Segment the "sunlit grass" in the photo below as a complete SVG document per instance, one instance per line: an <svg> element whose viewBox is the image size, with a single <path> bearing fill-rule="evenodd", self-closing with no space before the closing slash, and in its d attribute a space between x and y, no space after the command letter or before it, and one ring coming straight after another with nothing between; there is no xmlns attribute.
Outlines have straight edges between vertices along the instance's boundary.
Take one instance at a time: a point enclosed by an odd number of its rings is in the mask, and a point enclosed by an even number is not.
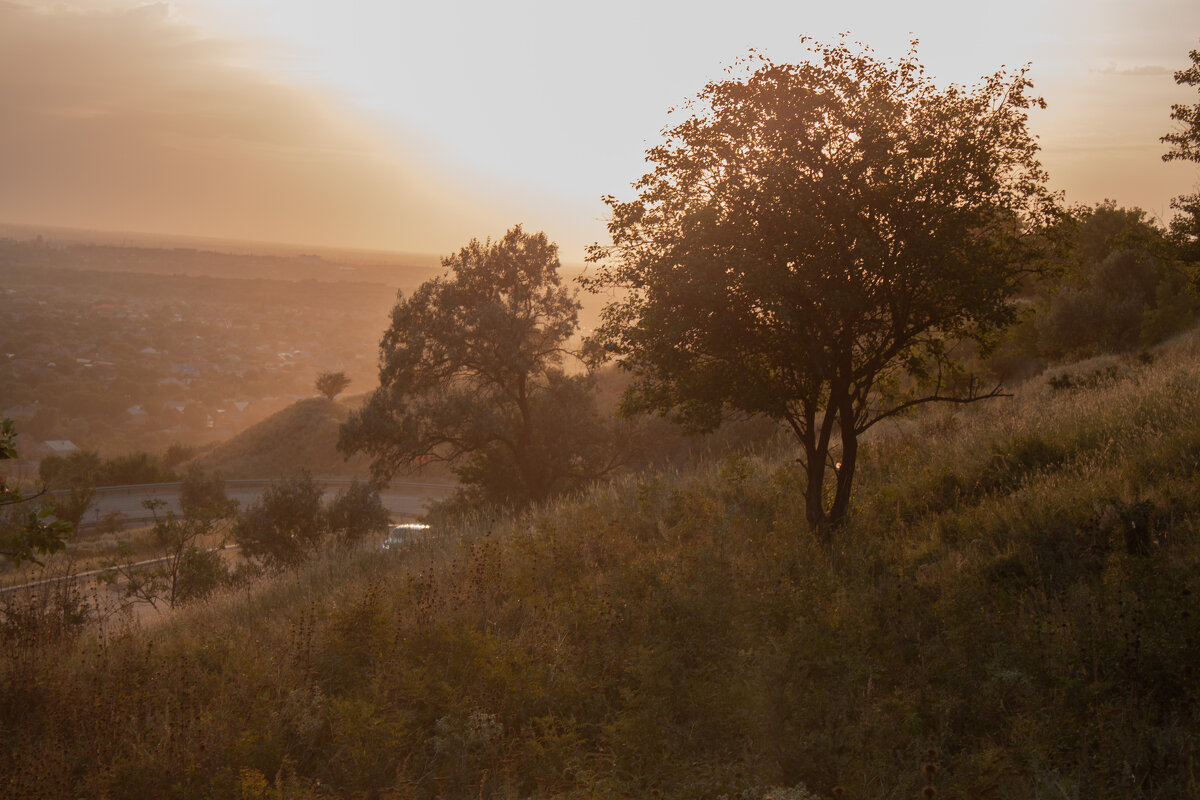
<svg viewBox="0 0 1200 800"><path fill-rule="evenodd" d="M1158 351L1151 360L1115 358L1076 365L1021 388L1015 397L950 412L934 410L873 438L865 448L853 513L828 547L805 530L800 476L789 454L731 456L683 470L622 478L515 517L480 515L400 550L330 551L298 570L226 589L149 627L110 619L99 631L10 646L0 664L0 783L13 796L344 797L766 797L828 796L836 784L847 797L918 797L932 774L939 797L1184 797L1195 790L1200 625L1192 612L1199 592L1200 342L1194 334Z"/></svg>

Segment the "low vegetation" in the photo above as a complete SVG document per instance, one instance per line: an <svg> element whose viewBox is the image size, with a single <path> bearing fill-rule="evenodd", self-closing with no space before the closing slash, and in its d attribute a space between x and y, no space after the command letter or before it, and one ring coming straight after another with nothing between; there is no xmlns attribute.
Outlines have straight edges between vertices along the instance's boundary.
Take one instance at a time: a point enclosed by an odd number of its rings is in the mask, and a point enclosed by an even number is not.
<svg viewBox="0 0 1200 800"><path fill-rule="evenodd" d="M730 456L700 469L632 477L508 518L478 518L398 553L330 551L253 589L224 590L148 631L108 624L92 635L70 626L71 598L50 605L45 638L20 638L7 627L0 695L0 784L10 796L439 797L783 797L915 797L929 784L943 797L1185 797L1194 792L1200 698L1197 694L1200 501L1193 490L1200 463L1200 336L1192 334L1145 358L1106 357L1051 374L1005 401L903 421L866 440L857 501L836 541L825 546L805 523L802 477L787 455Z"/></svg>
<svg viewBox="0 0 1200 800"><path fill-rule="evenodd" d="M372 532L382 532L390 519L376 490L366 483L355 481L326 504L322 504L322 490L306 471L295 477L271 483L258 501L245 508L238 516L232 530L233 538L241 548L243 556L266 568L286 568L298 566L332 541L345 545L354 544Z"/></svg>

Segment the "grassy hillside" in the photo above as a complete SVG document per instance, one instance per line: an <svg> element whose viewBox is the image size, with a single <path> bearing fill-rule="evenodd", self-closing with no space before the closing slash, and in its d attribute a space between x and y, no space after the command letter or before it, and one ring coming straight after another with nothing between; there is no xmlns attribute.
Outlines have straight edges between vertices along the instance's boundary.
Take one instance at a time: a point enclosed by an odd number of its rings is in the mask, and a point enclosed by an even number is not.
<svg viewBox="0 0 1200 800"><path fill-rule="evenodd" d="M359 455L347 459L337 450L338 430L353 407L362 402L363 396L357 395L343 401L331 401L321 396L301 400L208 450L195 460L206 470L219 472L227 479L280 478L294 475L306 468L315 476L324 477L367 478L370 472L370 457ZM435 480L452 480L450 472L443 465L430 465L419 472L420 477Z"/></svg>
<svg viewBox="0 0 1200 800"><path fill-rule="evenodd" d="M695 471L630 478L515 519L483 519L398 553L331 554L299 572L185 611L151 630L118 630L63 645L8 633L0 683L0 786L20 797L777 797L910 798L924 796L976 798L1182 798L1200 793L1200 643L1200 474L1200 339L1190 335L1145 361L1100 359L1030 384L1014 398L908 421L867 444L854 515L828 548L804 530L800 479L789 458L730 458Z"/></svg>
<svg viewBox="0 0 1200 800"><path fill-rule="evenodd" d="M360 457L347 461L337 450L338 426L347 418L349 411L345 405L321 396L299 401L248 428L239 434L209 450L196 460L207 470L220 472L227 478L273 478L293 475L304 467L315 475L327 476L365 477L369 472L369 460Z"/></svg>

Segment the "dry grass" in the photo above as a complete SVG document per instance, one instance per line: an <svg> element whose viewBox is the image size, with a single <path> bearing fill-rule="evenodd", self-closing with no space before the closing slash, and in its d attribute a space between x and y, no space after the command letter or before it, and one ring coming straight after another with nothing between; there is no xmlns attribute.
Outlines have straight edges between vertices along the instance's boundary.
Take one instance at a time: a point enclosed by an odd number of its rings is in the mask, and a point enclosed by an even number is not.
<svg viewBox="0 0 1200 800"><path fill-rule="evenodd" d="M1162 348L1151 364L1121 359L1074 366L1071 381L1032 383L1011 400L922 418L868 445L853 515L832 546L823 546L804 529L799 477L787 457L732 457L690 470L626 478L514 518L479 517L400 552L327 552L300 570L225 591L150 628L108 622L97 634L75 633L12 650L0 664L0 787L19 797L810 797L841 787L846 798L915 798L931 783L940 797L1169 798L1195 796L1200 704L1193 667L1199 663L1200 526L1200 344L1193 335Z"/></svg>

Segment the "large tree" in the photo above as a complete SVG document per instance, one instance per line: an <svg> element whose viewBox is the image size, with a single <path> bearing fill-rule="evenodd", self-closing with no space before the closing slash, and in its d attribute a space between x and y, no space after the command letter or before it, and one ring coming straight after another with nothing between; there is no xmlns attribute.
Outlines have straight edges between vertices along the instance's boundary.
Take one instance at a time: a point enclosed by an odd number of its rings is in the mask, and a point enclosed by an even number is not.
<svg viewBox="0 0 1200 800"><path fill-rule="evenodd" d="M637 377L625 398L625 409L665 412L697 429L712 428L729 411L765 414L786 423L802 447L808 522L827 531L842 521L848 507L860 436L872 425L920 404L938 401L967 402L993 395L956 371L955 342L985 341L1014 316L1008 299L1031 267L1037 232L1057 210L1026 125L1033 99L1025 72L998 72L973 87L939 87L925 75L913 49L897 62L842 44L810 44L810 62L780 65L754 53L745 63L746 75L708 84L686 108L687 118L665 132L665 141L646 154L654 168L634 184L638 197L628 202L609 197L611 245L591 248L596 270L584 281L592 291L624 290L623 297L607 305L596 341Z"/></svg>
<svg viewBox="0 0 1200 800"><path fill-rule="evenodd" d="M430 461L451 462L462 481L480 491L487 502L509 504L540 500L575 481L602 472L594 448L598 423L584 376L568 376L561 370L569 338L577 331L579 304L574 293L562 285L556 246L543 233L527 234L517 225L497 242L473 240L457 253L442 260L447 274L422 284L410 297L399 297L381 343L379 387L342 427L339 447L346 453L365 451L373 457L373 475L380 480Z"/></svg>

